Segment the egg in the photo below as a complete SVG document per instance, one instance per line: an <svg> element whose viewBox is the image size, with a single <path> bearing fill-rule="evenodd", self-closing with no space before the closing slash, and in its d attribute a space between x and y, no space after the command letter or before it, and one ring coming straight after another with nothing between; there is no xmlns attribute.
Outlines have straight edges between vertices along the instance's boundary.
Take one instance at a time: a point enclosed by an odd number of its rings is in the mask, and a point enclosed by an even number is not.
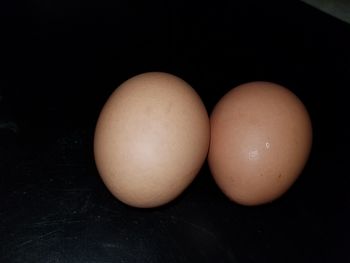
<svg viewBox="0 0 350 263"><path fill-rule="evenodd" d="M210 117L211 137L208 159L210 169L215 181L225 195L235 202L244 205L257 205L270 202L278 198L287 191L296 180L302 171L307 161L310 152L312 141L312 128L310 118L305 107L298 97L287 89L277 84L266 82L251 82L239 86L231 90L217 103Z"/></svg>
<svg viewBox="0 0 350 263"><path fill-rule="evenodd" d="M150 72L135 76L121 84L112 94L104 105L97 122L94 139L94 153L97 169L104 183L111 193L121 201L131 206L145 208L160 206L169 202L179 196L193 180L204 162L209 148L210 134L209 118L205 107L199 96L191 86L181 79L171 74L159 72Z"/></svg>

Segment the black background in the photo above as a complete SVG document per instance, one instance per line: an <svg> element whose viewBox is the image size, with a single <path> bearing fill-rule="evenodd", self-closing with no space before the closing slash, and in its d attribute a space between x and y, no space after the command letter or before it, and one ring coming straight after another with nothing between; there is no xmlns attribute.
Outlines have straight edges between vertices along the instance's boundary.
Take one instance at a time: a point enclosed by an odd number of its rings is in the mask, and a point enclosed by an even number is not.
<svg viewBox="0 0 350 263"><path fill-rule="evenodd" d="M346 164L349 146L347 105L350 80L350 26L297 1L234 1L220 1L192 3L188 1L146 1L139 3L128 1L31 0L24 3L3 0L0 5L1 38L0 121L0 262L350 262L349 214L350 202ZM93 131L99 112L108 96L117 86L130 77L146 71L165 71L179 76L192 85L203 99L209 113L217 101L231 88L245 82L257 80L272 81L286 86L299 96L309 110L314 129L314 143L309 162L299 180L282 198L270 204L256 207L243 207L229 201L215 186L206 163L194 183L175 201L160 208L144 210L128 207L112 197L102 183L95 168L92 151Z"/></svg>

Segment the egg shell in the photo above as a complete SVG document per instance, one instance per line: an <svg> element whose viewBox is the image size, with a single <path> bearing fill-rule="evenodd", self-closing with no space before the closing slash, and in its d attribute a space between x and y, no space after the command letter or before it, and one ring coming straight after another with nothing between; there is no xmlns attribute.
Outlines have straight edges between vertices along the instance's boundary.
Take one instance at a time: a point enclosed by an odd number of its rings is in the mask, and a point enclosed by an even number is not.
<svg viewBox="0 0 350 263"><path fill-rule="evenodd" d="M138 75L128 80L115 90L103 107L96 126L94 141L94 152L97 168L104 183L113 195L126 204L137 207L154 207L162 205L174 199L192 182L205 160L208 151L210 136L209 118L205 107L197 93L185 81L171 74L158 72L151 72Z"/></svg>
<svg viewBox="0 0 350 263"><path fill-rule="evenodd" d="M312 138L312 131L311 122L307 111L302 102L291 91L277 84L266 82L252 82L238 86L227 93L216 105L211 115L211 139L208 157L209 165L214 178L219 187L231 200L244 205L257 205L273 201L288 190L302 171L310 153Z"/></svg>

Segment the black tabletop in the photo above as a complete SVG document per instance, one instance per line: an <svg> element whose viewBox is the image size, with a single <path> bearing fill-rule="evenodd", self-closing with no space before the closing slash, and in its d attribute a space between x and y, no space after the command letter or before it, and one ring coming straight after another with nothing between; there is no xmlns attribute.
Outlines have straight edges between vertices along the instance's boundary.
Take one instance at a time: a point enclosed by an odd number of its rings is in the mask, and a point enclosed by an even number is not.
<svg viewBox="0 0 350 263"><path fill-rule="evenodd" d="M350 196L347 164L349 144L348 92L350 84L350 26L299 1L244 1L222 1L191 3L187 1L157 1L153 2L52 0L48 1L29 1L25 4L5 0L0 4L1 34L0 127L0 262L253 262L350 262L348 250L350 246ZM271 81L288 87L303 101L311 116L314 132L314 142L309 161L299 179L283 197L270 204L253 207L244 207L229 201L216 186L206 163L188 189L177 199L162 207L151 209L139 209L126 206L111 195L103 184L96 170L92 148L94 129L99 112L109 95L117 86L130 77L146 71L164 71L177 75L192 85L201 97L209 113L217 101L230 89L245 82L257 80Z"/></svg>

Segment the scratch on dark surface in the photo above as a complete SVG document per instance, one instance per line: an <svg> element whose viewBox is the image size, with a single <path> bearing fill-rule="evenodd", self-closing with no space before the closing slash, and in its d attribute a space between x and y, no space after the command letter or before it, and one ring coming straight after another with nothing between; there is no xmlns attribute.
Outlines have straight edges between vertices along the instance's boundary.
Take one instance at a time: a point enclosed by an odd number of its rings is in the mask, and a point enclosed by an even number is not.
<svg viewBox="0 0 350 263"><path fill-rule="evenodd" d="M4 121L6 122L2 121L4 122L0 122L0 129L6 129L11 131L15 133L18 133L19 129L17 124L15 122L9 121Z"/></svg>
<svg viewBox="0 0 350 263"><path fill-rule="evenodd" d="M41 221L31 224L33 226L39 227L44 226L48 226L60 224L69 224L80 223L84 221L85 220L72 220L63 219L59 220L45 220Z"/></svg>
<svg viewBox="0 0 350 263"><path fill-rule="evenodd" d="M112 209L103 205L100 205L99 208L115 217L122 217L123 215L124 214L119 211L115 209Z"/></svg>
<svg viewBox="0 0 350 263"><path fill-rule="evenodd" d="M119 244L115 243L103 243L102 246L106 248L118 248L119 246Z"/></svg>
<svg viewBox="0 0 350 263"><path fill-rule="evenodd" d="M185 219L177 217L178 216L171 216L171 220L172 219L176 221L179 221L191 226L196 229L200 230L200 231L210 235L215 238L217 238L217 236L215 234L204 227L197 224L189 221Z"/></svg>
<svg viewBox="0 0 350 263"><path fill-rule="evenodd" d="M17 245L16 248L17 249L27 246L27 245L38 241L46 238L50 236L55 233L59 232L62 229L60 228L49 232L36 237L37 238L27 240Z"/></svg>
<svg viewBox="0 0 350 263"><path fill-rule="evenodd" d="M169 217L172 219L172 220L184 223L192 227L193 228L198 230L210 236L215 240L217 241L218 248L219 248L233 261L231 262L236 262L236 258L234 254L234 253L230 247L227 247L223 246L218 237L215 233L200 225L187 220L188 219L181 218L173 215Z"/></svg>
<svg viewBox="0 0 350 263"><path fill-rule="evenodd" d="M89 193L86 197L83 204L80 209L80 213L83 213L88 211L89 209L90 203L91 203L90 201L91 197L91 193Z"/></svg>
<svg viewBox="0 0 350 263"><path fill-rule="evenodd" d="M57 165L56 163L56 168L62 168L73 167L71 168L78 167L84 167L82 168L86 167L86 164L76 163L58 163Z"/></svg>
<svg viewBox="0 0 350 263"><path fill-rule="evenodd" d="M91 192L91 189L87 188L72 188L68 189L59 189L60 192Z"/></svg>

